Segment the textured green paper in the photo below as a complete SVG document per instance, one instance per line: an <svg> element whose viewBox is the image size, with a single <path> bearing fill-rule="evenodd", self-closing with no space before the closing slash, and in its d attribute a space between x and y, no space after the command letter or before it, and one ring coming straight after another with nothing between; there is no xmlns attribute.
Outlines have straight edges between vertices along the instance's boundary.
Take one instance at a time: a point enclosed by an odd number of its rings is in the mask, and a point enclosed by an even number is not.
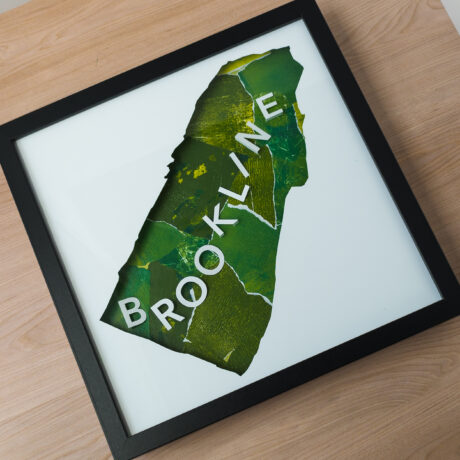
<svg viewBox="0 0 460 460"><path fill-rule="evenodd" d="M270 319L275 288L276 253L282 224L285 200L291 187L304 185L308 177L305 142L302 127L304 117L298 108L295 93L303 68L292 57L288 47L256 55L249 55L224 65L197 102L182 143L175 149L166 184L146 219L131 254L119 273L119 280L101 320L122 330L151 340L174 351L190 354L241 375L248 369L257 351ZM208 289L206 300L195 309L184 306L176 299L176 286L185 276L196 276L204 281ZM194 259L196 251L207 243L221 248L225 258L224 268L216 275L204 275L195 268ZM132 328L126 326L118 301L130 297L137 297L148 317L144 323ZM167 318L172 328L167 330L149 308L164 297L174 302L174 312L185 318L179 322ZM234 139L237 133L252 133L246 122L251 122L271 136L268 141L253 141L260 149L256 154ZM220 203L221 219L238 219L238 224L221 226L225 234L220 237L201 219L206 215L212 217L216 203ZM272 92L277 104L272 110L283 109L282 115L266 120L257 105L256 98ZM244 203L217 192L220 186L239 194L246 184L251 187ZM246 179L228 155L234 151L249 173ZM208 254L201 259L204 266L215 267L218 257Z"/></svg>

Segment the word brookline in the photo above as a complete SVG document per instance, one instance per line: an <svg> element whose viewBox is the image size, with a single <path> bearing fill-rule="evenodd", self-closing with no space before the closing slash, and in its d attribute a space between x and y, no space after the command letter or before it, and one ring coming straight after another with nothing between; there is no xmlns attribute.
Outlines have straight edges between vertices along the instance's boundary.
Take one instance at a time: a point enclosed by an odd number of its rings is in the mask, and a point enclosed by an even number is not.
<svg viewBox="0 0 460 460"><path fill-rule="evenodd" d="M203 280L195 276L187 276L180 281L176 288L176 298L183 305L190 308L195 308L205 301L207 294L207 287ZM214 245L206 244L199 248L195 253L194 262L196 268L201 274L212 276L220 272L224 264L224 255L220 249ZM132 328L144 323L147 318L147 314L141 307L141 302L134 296L117 301L128 328ZM155 303L150 309L166 329L170 331L172 327L167 319L168 317L179 322L186 318L174 312L174 304L172 300L165 298ZM249 140L260 140L267 141L272 137L249 120L246 124L255 133L239 133L235 134L235 140L253 152L257 154L260 148ZM239 221L235 219L220 219L220 203L216 203L212 220L206 214L202 219L220 238L225 234L219 225L234 225ZM255 100L262 114L267 121L284 113L281 107L268 113L268 109L277 106L276 100L266 103L263 102L274 97L271 91ZM220 186L217 192L244 203L251 186L245 184L242 192L238 194ZM200 261L202 254L208 251L214 253L219 259L218 265L211 269L204 267ZM189 289L192 300L185 299L182 293L184 286L189 283L193 283L200 287L201 293L200 297L196 299L193 288ZM229 156L245 178L249 177L249 173L235 153L231 152ZM163 312L159 310L162 306L166 306ZM131 303L130 309L126 306ZM132 318L137 315L137 319Z"/></svg>

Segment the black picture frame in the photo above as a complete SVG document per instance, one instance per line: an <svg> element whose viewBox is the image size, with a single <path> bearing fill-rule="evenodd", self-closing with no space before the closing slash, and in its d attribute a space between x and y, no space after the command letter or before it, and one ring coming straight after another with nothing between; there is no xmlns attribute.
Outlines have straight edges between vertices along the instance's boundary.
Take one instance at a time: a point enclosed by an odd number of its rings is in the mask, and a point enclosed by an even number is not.
<svg viewBox="0 0 460 460"><path fill-rule="evenodd" d="M0 126L0 159L4 172L80 369L113 455L118 459L132 458L330 371L458 315L460 311L460 293L459 284L444 255L368 105L330 31L319 9L313 0L293 2L145 64ZM302 17L362 136L442 296L442 300L347 342L137 434L129 435L96 351L82 317L70 284L22 164L15 144L16 140L54 123L233 46L287 24Z"/></svg>

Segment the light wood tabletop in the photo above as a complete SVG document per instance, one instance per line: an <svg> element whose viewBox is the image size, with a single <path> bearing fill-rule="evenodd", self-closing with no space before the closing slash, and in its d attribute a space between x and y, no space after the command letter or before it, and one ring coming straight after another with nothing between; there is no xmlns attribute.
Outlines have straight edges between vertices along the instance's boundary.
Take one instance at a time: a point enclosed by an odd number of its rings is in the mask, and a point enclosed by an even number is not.
<svg viewBox="0 0 460 460"><path fill-rule="evenodd" d="M460 459L460 317L431 329L147 454L144 458L169 459L275 458L404 459ZM460 39L439 0L319 0L319 5L334 34L456 274L460 276ZM286 2L279 0L155 0L35 0L0 16L0 119L2 123ZM111 455L2 172L0 176L0 459L104 459Z"/></svg>

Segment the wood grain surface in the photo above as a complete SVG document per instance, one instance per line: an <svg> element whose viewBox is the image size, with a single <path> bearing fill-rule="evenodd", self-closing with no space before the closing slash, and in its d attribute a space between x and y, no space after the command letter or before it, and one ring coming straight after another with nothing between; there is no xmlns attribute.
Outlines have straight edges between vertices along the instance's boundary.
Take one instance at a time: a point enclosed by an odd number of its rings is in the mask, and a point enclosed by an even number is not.
<svg viewBox="0 0 460 460"><path fill-rule="evenodd" d="M147 459L221 459L225 458L316 459L460 459L460 319L455 319L322 377L143 456ZM320 6L456 274L460 276L460 39L439 0L319 0ZM0 16L0 124L281 4L282 0L155 0L36 0ZM0 459L103 459L111 456L4 177L0 172Z"/></svg>

